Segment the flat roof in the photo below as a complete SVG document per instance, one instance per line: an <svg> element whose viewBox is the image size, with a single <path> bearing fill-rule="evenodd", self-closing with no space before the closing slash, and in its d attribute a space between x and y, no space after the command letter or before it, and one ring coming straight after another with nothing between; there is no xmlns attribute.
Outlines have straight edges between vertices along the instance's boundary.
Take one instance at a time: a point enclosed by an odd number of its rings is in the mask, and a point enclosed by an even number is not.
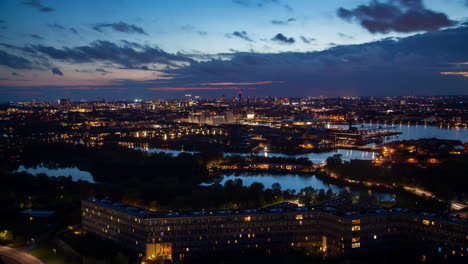
<svg viewBox="0 0 468 264"><path fill-rule="evenodd" d="M268 206L263 208L251 209L239 209L219 210L197 211L163 212L154 212L141 208L136 207L107 199L100 199L93 197L89 197L86 201L131 215L137 217L146 219L161 218L196 217L214 216L243 215L280 214L304 213L313 212L317 213L322 212L345 218L354 218L381 215L389 215L404 214L434 220L457 223L458 224L468 225L468 219L466 219L445 215L424 212L420 212L415 210L403 208L388 208L366 203L352 203L352 201L346 198L338 198L308 206L299 207L296 203L285 202Z"/></svg>

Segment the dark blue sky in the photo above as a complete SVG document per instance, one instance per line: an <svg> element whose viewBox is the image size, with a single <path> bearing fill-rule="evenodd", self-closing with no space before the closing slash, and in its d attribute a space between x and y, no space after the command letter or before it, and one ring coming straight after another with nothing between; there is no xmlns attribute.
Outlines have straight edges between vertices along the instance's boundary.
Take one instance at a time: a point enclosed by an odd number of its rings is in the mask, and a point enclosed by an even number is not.
<svg viewBox="0 0 468 264"><path fill-rule="evenodd" d="M184 0L156 1L102 0L98 1L20 0L1 0L0 5L0 101L13 100L53 100L64 98L92 100L98 97L109 99L125 99L179 98L188 93L205 97L233 96L240 90L247 95L256 96L383 95L437 95L468 94L468 0L329 0L325 1L295 0L222 0L188 1Z"/></svg>

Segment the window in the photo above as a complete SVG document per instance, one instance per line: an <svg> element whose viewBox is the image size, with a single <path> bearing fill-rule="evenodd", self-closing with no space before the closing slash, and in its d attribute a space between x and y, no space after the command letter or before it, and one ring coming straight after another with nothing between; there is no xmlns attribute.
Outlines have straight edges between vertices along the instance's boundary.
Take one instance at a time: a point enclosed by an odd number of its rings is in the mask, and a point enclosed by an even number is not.
<svg viewBox="0 0 468 264"><path fill-rule="evenodd" d="M361 224L360 219L353 219L352 222L352 224L360 224L360 222Z"/></svg>
<svg viewBox="0 0 468 264"><path fill-rule="evenodd" d="M244 221L251 221L251 217L250 216L246 216L245 218L244 216Z"/></svg>
<svg viewBox="0 0 468 264"><path fill-rule="evenodd" d="M357 243L352 243L352 248L359 248L360 246L360 242L355 242Z"/></svg>
<svg viewBox="0 0 468 264"><path fill-rule="evenodd" d="M427 226L431 223L430 222L429 220L422 220L422 224L424 225L428 225Z"/></svg>
<svg viewBox="0 0 468 264"><path fill-rule="evenodd" d="M354 242L359 242L360 241L360 237L353 237L351 241Z"/></svg>
<svg viewBox="0 0 468 264"><path fill-rule="evenodd" d="M352 231L359 231L360 230L360 226L358 225L354 225L356 226L352 226Z"/></svg>
<svg viewBox="0 0 468 264"><path fill-rule="evenodd" d="M303 219L303 215L296 215L296 220L302 220Z"/></svg>

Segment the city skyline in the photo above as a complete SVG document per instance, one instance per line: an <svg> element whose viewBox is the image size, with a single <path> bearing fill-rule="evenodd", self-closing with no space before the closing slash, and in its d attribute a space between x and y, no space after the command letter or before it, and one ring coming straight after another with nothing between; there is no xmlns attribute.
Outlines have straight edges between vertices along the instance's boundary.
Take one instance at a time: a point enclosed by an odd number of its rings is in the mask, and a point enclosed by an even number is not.
<svg viewBox="0 0 468 264"><path fill-rule="evenodd" d="M466 43L468 39L468 27L466 13L468 1L406 0L376 1L367 0L314 2L306 1L252 0L181 2L140 2L139 6L127 1L72 2L32 0L28 1L2 1L0 16L0 96L3 100L39 100L54 101L61 98L95 100L99 97L111 100L126 99L182 98L188 93L200 95L204 98L235 96L240 90L247 96L303 97L310 96L466 95L468 68Z"/></svg>

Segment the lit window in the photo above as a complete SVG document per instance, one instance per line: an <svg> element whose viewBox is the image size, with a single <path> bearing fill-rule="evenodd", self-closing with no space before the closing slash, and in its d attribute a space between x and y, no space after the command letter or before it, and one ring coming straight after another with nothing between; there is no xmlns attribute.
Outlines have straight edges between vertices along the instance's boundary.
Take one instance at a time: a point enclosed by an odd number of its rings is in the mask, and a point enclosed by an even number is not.
<svg viewBox="0 0 468 264"><path fill-rule="evenodd" d="M430 221L428 220L422 220L423 225L429 225L430 223Z"/></svg>
<svg viewBox="0 0 468 264"><path fill-rule="evenodd" d="M377 239L377 235L374 235L374 239Z"/></svg>
<svg viewBox="0 0 468 264"><path fill-rule="evenodd" d="M353 237L351 241L354 242L359 242L360 241L360 237Z"/></svg>
<svg viewBox="0 0 468 264"><path fill-rule="evenodd" d="M358 225L354 225L356 226L352 226L352 231L359 231L360 230L360 226Z"/></svg>
<svg viewBox="0 0 468 264"><path fill-rule="evenodd" d="M355 242L357 243L352 243L352 248L359 248L360 246L360 242Z"/></svg>
<svg viewBox="0 0 468 264"><path fill-rule="evenodd" d="M360 224L360 222L361 224L360 219L353 219L352 222L352 224Z"/></svg>
<svg viewBox="0 0 468 264"><path fill-rule="evenodd" d="M303 219L303 215L296 215L296 220L302 220Z"/></svg>
<svg viewBox="0 0 468 264"><path fill-rule="evenodd" d="M247 216L243 219L246 221L251 221L251 217L249 216Z"/></svg>

